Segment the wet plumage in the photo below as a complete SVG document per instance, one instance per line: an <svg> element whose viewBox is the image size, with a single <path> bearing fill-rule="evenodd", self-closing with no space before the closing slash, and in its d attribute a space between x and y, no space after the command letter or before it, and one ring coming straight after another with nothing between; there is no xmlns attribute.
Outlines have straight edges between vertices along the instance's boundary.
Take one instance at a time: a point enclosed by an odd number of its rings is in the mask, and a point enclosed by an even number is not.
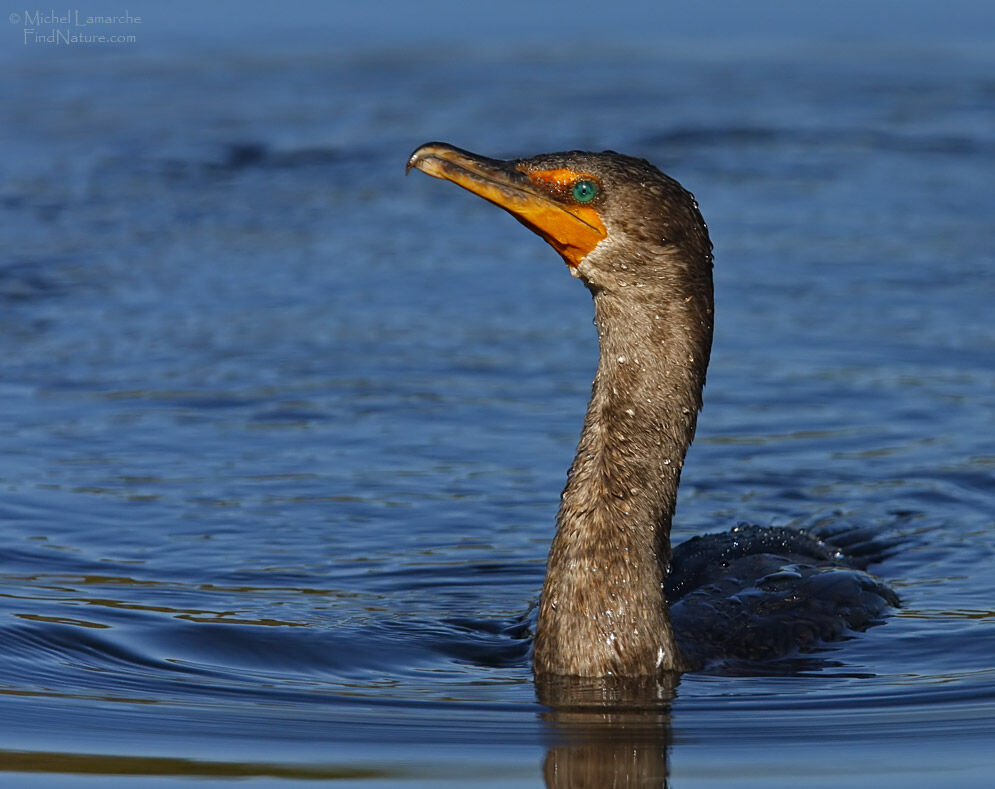
<svg viewBox="0 0 995 789"><path fill-rule="evenodd" d="M412 153L408 166L456 183L503 208L548 241L592 294L600 358L578 447L561 499L536 626L534 664L536 676L637 677L695 669L717 659L765 660L808 649L873 624L898 599L888 587L863 570L867 557L848 557L841 548L799 531L749 526L688 541L671 553L670 532L685 455L694 435L711 347L713 327L712 246L694 196L647 161L614 153L568 152L507 161L484 158L442 143L429 143Z"/></svg>

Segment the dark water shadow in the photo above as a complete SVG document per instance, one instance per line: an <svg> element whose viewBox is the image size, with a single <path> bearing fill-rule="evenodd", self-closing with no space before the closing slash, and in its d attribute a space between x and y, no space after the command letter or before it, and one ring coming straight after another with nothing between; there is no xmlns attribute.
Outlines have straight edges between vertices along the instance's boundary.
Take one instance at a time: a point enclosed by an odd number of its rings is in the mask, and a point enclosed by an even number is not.
<svg viewBox="0 0 995 789"><path fill-rule="evenodd" d="M0 751L0 771L9 773L118 776L172 777L225 779L274 778L290 780L396 780L403 776L396 770L385 768L283 764L260 762L240 762L210 761L180 758L13 751Z"/></svg>

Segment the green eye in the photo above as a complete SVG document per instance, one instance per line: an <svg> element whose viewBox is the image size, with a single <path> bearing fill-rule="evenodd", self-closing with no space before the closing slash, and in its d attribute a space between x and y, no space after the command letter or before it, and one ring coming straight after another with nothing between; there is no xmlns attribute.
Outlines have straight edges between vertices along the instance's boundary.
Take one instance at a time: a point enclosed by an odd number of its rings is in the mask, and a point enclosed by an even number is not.
<svg viewBox="0 0 995 789"><path fill-rule="evenodd" d="M584 203L588 203L594 200L598 192L598 186L594 181L584 179L576 182L572 188L572 196L577 202Z"/></svg>

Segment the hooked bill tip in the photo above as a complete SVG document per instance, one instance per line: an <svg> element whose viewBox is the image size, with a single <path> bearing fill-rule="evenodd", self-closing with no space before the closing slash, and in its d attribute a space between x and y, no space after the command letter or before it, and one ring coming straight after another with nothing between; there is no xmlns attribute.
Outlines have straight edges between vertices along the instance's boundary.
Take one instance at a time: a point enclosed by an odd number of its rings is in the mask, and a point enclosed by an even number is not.
<svg viewBox="0 0 995 789"><path fill-rule="evenodd" d="M426 148L439 145L438 143L428 143L420 146L412 152L407 161L405 171L406 176L414 168L422 169L417 166L426 157Z"/></svg>
<svg viewBox="0 0 995 789"><path fill-rule="evenodd" d="M465 154L472 157L475 155L462 151L447 143L439 142L429 142L421 145L412 152L407 161L405 173L410 173L411 169L418 169L428 173L423 164L429 161L437 159L448 160L450 154Z"/></svg>

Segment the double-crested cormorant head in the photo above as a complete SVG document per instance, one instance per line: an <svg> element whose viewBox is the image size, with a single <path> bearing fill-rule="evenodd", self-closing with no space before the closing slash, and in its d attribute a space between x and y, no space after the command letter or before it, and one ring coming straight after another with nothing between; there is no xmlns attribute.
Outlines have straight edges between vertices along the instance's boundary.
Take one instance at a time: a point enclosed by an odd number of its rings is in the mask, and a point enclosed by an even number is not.
<svg viewBox="0 0 995 789"><path fill-rule="evenodd" d="M647 161L613 152L592 153L577 151L547 154L525 159L499 160L482 157L444 143L433 142L420 146L408 159L408 170L414 167L432 176L451 181L501 207L546 240L563 258L574 275L580 277L594 291L615 289L621 286L664 286L684 293L689 286L706 285L711 292L711 246L705 225L693 196Z"/></svg>

